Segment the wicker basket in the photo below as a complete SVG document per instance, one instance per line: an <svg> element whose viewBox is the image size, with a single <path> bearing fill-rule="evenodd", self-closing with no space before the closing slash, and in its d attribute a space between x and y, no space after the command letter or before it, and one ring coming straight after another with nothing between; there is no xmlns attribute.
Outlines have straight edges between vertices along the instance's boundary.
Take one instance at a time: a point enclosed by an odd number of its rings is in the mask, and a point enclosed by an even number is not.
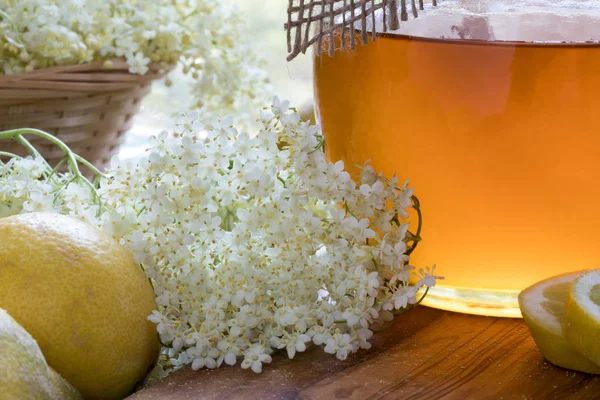
<svg viewBox="0 0 600 400"><path fill-rule="evenodd" d="M61 67L54 67L16 75L0 75L0 131L18 128L36 128L53 134L68 145L73 151L99 167L106 166L122 141L123 135L131 126L133 117L139 109L142 98L150 91L152 81L164 75L156 66L151 66L150 71L144 76L129 73L127 64L121 60L114 60L110 69L105 68L102 63L93 63ZM61 150L44 140L31 135L26 137L53 166L65 155ZM0 150L18 154L27 154L22 147L13 141L0 140Z"/></svg>

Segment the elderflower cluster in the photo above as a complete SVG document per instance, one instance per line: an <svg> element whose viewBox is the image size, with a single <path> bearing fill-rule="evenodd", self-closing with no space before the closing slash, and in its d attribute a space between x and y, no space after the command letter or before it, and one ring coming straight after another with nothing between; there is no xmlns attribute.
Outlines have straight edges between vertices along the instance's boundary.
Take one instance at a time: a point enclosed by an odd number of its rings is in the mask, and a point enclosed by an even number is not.
<svg viewBox="0 0 600 400"><path fill-rule="evenodd" d="M21 213L50 211L68 215L99 227L99 217L103 210L93 197L93 193L87 185L70 173L53 173L50 167L43 158L39 157L34 158L30 157L22 158L14 157L4 164L0 159L0 218Z"/></svg>
<svg viewBox="0 0 600 400"><path fill-rule="evenodd" d="M117 58L125 59L132 74L147 74L151 62L166 68L181 63L184 71L194 78L192 91L197 102L196 106L210 112L247 112L247 106L263 101L268 88L266 74L262 67L262 61L252 50L244 35L246 27L240 13L225 2L218 0L176 0L164 1L132 0L0 0L0 74L16 74L48 67L80 64L95 61L108 61Z"/></svg>
<svg viewBox="0 0 600 400"><path fill-rule="evenodd" d="M355 182L340 162L328 163L322 150L323 140L316 126L301 121L296 111L275 97L272 106L261 111L261 129L253 134L235 129L232 118L214 119L209 126L201 126L195 113L180 116L174 135L161 134L151 140L149 150L140 161L115 162L103 177L96 192L68 174L51 174L38 159L15 159L0 167L0 215L47 209L70 214L103 228L130 250L154 285L157 308L148 318L156 324L163 347L160 365L165 374L189 364L196 369L238 364L259 373L277 349L286 352L290 359L313 344L342 360L362 348L369 348L374 328L388 325L394 315L408 311L418 300L418 289L435 285L434 269L412 271L408 257L418 240L418 233L409 231L408 208L418 205L412 190L393 177L389 180L366 163Z"/></svg>

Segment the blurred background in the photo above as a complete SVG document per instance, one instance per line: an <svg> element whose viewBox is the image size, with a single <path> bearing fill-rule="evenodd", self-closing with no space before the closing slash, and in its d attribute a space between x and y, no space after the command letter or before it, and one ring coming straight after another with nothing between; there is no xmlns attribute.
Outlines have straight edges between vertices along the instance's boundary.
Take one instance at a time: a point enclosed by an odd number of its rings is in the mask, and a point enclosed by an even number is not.
<svg viewBox="0 0 600 400"><path fill-rule="evenodd" d="M290 101L291 105L299 109L303 114L312 116L312 58L308 55L300 55L290 63L286 62L287 50L286 36L283 26L286 20L288 2L281 0L226 0L235 4L246 16L248 21L250 41L267 61L267 70L276 94ZM122 158L134 158L143 152L146 146L146 137L156 134L165 129L172 128L168 117L187 109L190 100L188 79L179 69L170 74L173 85L169 88L161 81L154 83L152 93L145 98L141 111L136 117L133 128L128 133L119 155Z"/></svg>

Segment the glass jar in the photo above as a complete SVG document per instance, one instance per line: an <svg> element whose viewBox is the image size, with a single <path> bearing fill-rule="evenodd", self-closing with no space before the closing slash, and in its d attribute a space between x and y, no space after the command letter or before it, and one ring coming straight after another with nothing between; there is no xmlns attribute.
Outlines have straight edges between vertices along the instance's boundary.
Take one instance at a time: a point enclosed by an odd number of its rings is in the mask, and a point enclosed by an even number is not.
<svg viewBox="0 0 600 400"><path fill-rule="evenodd" d="M348 167L369 160L376 169L409 181L421 203L424 220L422 241L410 259L413 266L437 265L436 273L446 277L428 295L424 304L443 309L479 314L514 317L520 316L516 296L524 287L556 274L600 266L600 168L600 2L590 0L522 1L447 0L420 13L419 17L402 23L397 31L377 35L377 41L354 49L316 56L314 63L316 111L326 139L326 152L331 160L343 159Z"/></svg>

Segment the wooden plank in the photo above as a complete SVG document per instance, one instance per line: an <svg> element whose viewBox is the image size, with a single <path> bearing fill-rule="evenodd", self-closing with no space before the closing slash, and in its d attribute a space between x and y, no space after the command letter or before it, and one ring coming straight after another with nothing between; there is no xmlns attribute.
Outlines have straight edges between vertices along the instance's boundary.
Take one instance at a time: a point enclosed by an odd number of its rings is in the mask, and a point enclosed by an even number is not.
<svg viewBox="0 0 600 400"><path fill-rule="evenodd" d="M392 327L374 337L372 349L361 351L344 361L339 361L319 348L314 347L290 361L284 353L274 355L272 365L266 365L262 374L256 374L238 367L196 371L186 368L129 398L133 400L162 399L176 400L187 399L397 399L477 399L481 398L502 399L600 399L600 377L566 370L546 362L535 347L528 330L522 320L472 316L421 307L397 319Z"/></svg>

